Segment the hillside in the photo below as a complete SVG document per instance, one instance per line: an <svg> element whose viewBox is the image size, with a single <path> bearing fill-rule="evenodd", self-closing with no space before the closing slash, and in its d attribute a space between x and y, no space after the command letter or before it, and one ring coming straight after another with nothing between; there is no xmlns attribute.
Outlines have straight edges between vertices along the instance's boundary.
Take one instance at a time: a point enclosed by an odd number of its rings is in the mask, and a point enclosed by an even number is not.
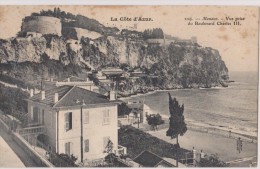
<svg viewBox="0 0 260 169"><path fill-rule="evenodd" d="M144 33L123 29L120 34L114 35L103 35L95 39L91 39L84 37L78 40L68 39L58 35L60 33L54 34L46 34L27 35L16 37L10 39L0 40L0 54L1 72L6 72L12 77L21 78L25 81L32 78L32 74L44 76L46 78L50 76L59 78L71 74L76 75L86 69L89 70L88 64L97 69L101 69L105 67L120 67L132 71L135 69L141 69L147 75L136 79L126 79L120 87L121 92L146 88L154 89L156 88L167 89L180 88L209 87L222 85L226 85L226 81L228 81L228 70L218 51L209 47L203 47L196 43L192 42L180 42L163 43L163 39L149 42L145 39L150 36L161 36L163 32L161 29L148 30ZM36 18L35 22L28 23L30 30L30 25L34 24L33 30L42 31L36 27L42 22L51 24L47 18ZM82 18L71 14L72 20L73 17ZM93 26L92 31L98 32ZM40 15L47 15L43 11ZM51 26L52 25L48 25L48 30ZM97 24L97 21L93 22Z"/></svg>

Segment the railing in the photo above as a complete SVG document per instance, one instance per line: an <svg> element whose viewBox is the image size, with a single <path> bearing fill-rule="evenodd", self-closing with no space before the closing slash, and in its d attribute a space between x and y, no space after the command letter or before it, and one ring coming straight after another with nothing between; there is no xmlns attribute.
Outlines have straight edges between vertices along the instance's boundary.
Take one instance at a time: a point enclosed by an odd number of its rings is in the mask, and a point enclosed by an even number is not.
<svg viewBox="0 0 260 169"><path fill-rule="evenodd" d="M128 115L121 115L123 116L118 116L118 119L128 119Z"/></svg>
<svg viewBox="0 0 260 169"><path fill-rule="evenodd" d="M19 129L17 129L17 133L18 133L22 136L28 135L39 134L43 134L45 131L45 127L43 126L36 126L34 127L30 127Z"/></svg>
<svg viewBox="0 0 260 169"><path fill-rule="evenodd" d="M86 166L92 167L105 166L106 164L106 163L104 159L105 158L99 158L101 159L97 159L90 161L87 162L83 165Z"/></svg>
<svg viewBox="0 0 260 169"><path fill-rule="evenodd" d="M196 163L194 163L195 161L193 152L186 152L185 154L185 158L178 159L180 160L178 161L187 166L190 165L188 166L193 165ZM198 155L200 154L198 153L197 153Z"/></svg>
<svg viewBox="0 0 260 169"><path fill-rule="evenodd" d="M234 138L235 139L240 137L243 141L245 141L253 143L257 143L257 138L255 137L245 136L242 134L238 134L240 133L232 132L227 130L217 129L219 128L214 128L199 126L191 125L189 125L187 126L189 130L197 131L202 132L216 134L226 137L230 138Z"/></svg>
<svg viewBox="0 0 260 169"><path fill-rule="evenodd" d="M127 148L123 146L119 145L118 146L117 155L122 155L127 154Z"/></svg>

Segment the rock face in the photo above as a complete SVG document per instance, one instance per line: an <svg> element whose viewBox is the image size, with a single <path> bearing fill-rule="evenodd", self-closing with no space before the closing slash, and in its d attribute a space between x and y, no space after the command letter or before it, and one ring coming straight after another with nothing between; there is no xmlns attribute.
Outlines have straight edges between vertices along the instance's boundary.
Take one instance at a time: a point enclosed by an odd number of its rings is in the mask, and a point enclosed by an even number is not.
<svg viewBox="0 0 260 169"><path fill-rule="evenodd" d="M74 65L82 65L82 61L90 63L93 67L98 68L106 66L120 66L124 64L132 68L139 67L146 71L146 73L158 78L142 78L135 82L135 85L140 86L160 86L160 88L177 88L208 87L221 85L228 80L228 70L219 53L217 50L207 47L202 47L197 44L185 43L171 43L167 45L152 44L142 40L130 40L114 36L101 37L95 40L91 40L87 38L83 38L80 40L65 40L64 38L53 35L44 35L41 37L14 38L9 40L0 40L0 55L1 63L4 63L12 61L19 62L23 62L27 61L39 63L42 55L46 55L50 59L59 61L63 65L73 64Z"/></svg>
<svg viewBox="0 0 260 169"><path fill-rule="evenodd" d="M0 53L1 63L5 63L10 61L21 62L29 61L32 62L40 62L41 56L42 54L46 53L49 57L51 59L58 60L64 56L66 56L67 51L65 42L61 37L55 36L51 36L45 35L47 36L37 37L31 37L21 38L23 37L8 39L10 40L1 40L0 43Z"/></svg>
<svg viewBox="0 0 260 169"><path fill-rule="evenodd" d="M63 37L65 37L67 39L72 39L79 40L83 37L89 38L92 39L96 39L102 36L102 35L96 32L85 29L73 27L63 27L62 29L62 33Z"/></svg>
<svg viewBox="0 0 260 169"><path fill-rule="evenodd" d="M93 45L98 52L94 52L92 48L82 49L87 53L93 53L101 58L100 60L95 62L97 66L110 64L119 65L126 64L132 67L139 67L147 69L149 74L162 77L162 79L158 79L163 83L162 88L174 88L183 87L187 88L196 87L207 87L218 86L228 79L228 70L219 53L217 50L207 47L202 47L195 43L187 43L183 42L177 43L170 43L169 45L153 44L138 40L121 40L112 36L108 36L110 37L97 39ZM139 83L145 83L142 85L153 85L151 81L147 83L147 79ZM105 55L99 55L100 52ZM95 61L95 58L91 59Z"/></svg>

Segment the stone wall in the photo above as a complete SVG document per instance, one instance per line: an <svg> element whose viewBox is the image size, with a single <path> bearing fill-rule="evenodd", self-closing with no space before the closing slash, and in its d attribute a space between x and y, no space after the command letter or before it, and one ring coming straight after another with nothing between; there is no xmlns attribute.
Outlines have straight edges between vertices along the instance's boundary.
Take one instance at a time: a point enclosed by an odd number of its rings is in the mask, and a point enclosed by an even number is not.
<svg viewBox="0 0 260 169"><path fill-rule="evenodd" d="M102 36L101 34L96 32L85 29L73 27L63 27L62 30L62 35L67 39L72 39L79 40L83 37L87 37L91 39L96 39Z"/></svg>
<svg viewBox="0 0 260 169"><path fill-rule="evenodd" d="M42 16L32 16L25 18L23 21L21 29L22 32L35 32L43 34L54 34L60 36L61 36L61 32L62 26L60 19L54 17Z"/></svg>

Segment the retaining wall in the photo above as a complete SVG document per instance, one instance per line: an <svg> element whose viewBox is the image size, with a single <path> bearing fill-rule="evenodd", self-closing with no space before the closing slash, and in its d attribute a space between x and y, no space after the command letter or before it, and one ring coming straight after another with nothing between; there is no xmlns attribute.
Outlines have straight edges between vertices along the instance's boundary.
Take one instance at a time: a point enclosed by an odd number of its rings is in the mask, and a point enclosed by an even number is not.
<svg viewBox="0 0 260 169"><path fill-rule="evenodd" d="M43 34L54 34L60 36L61 36L61 32L62 26L60 19L54 17L44 16L32 16L25 18L23 21L21 31L24 32L35 32Z"/></svg>

